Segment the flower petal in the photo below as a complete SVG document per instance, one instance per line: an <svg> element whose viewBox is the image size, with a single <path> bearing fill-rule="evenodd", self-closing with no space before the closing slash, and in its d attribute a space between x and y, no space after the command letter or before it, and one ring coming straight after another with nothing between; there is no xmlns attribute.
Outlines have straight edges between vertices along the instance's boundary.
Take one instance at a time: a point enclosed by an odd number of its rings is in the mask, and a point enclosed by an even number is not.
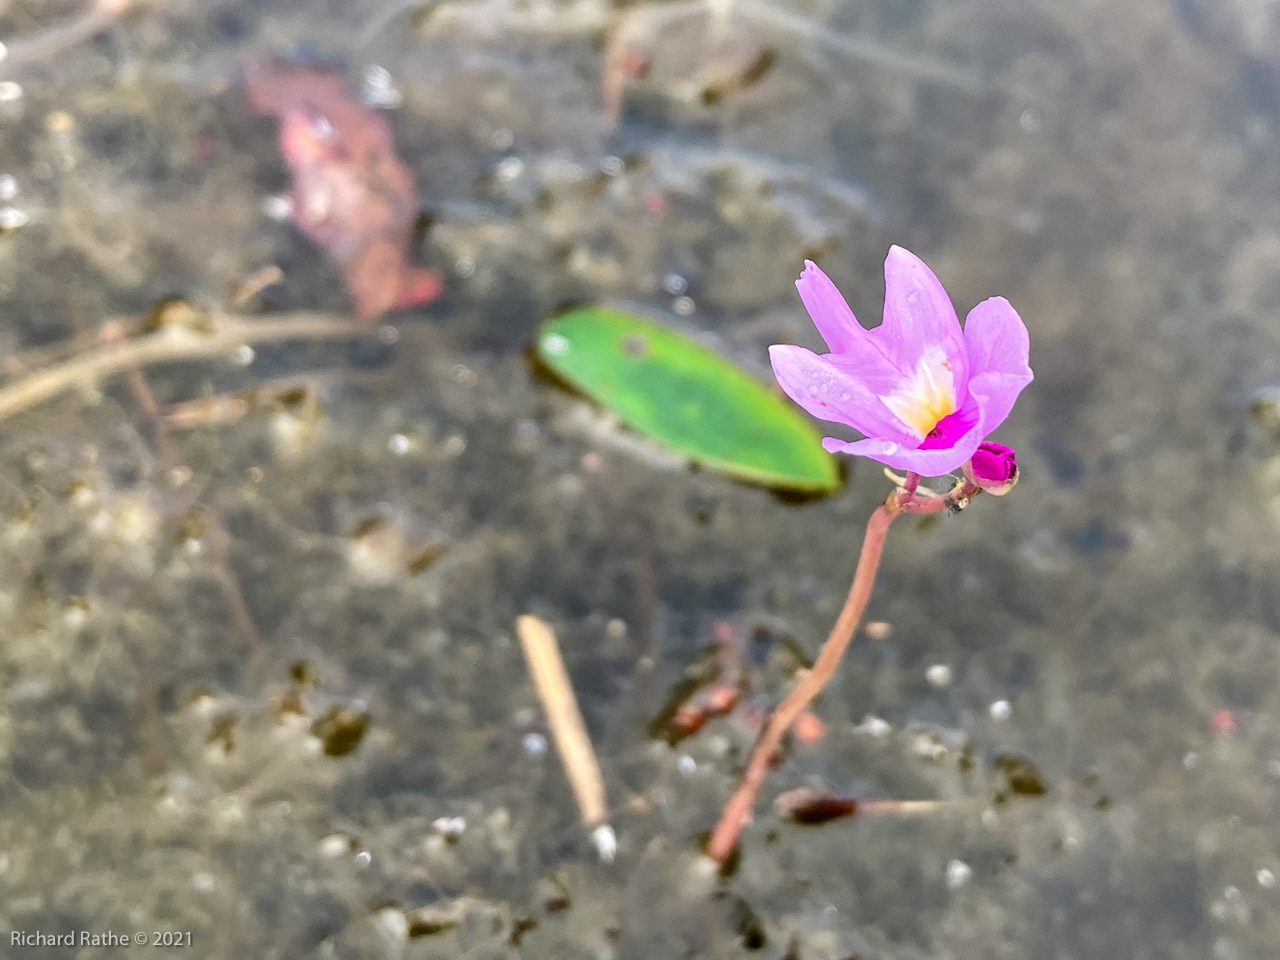
<svg viewBox="0 0 1280 960"><path fill-rule="evenodd" d="M1034 379L1029 364L1029 336L1025 325L1008 301L1001 297L993 297L977 305L968 315L964 332L971 373L968 390L983 408L983 427L988 434L1006 419L1018 395Z"/></svg>
<svg viewBox="0 0 1280 960"><path fill-rule="evenodd" d="M872 437L887 437L906 442L918 442L918 438L886 407L881 397L899 385L900 376L877 351L860 351L854 355L817 355L802 347L790 345L774 345L769 348L770 358L776 379L790 398L812 415L820 419L844 424Z"/></svg>
<svg viewBox="0 0 1280 960"><path fill-rule="evenodd" d="M969 460L983 439L982 425L978 424L958 439L953 447L942 449L913 449L891 440L881 439L870 439L848 442L833 438L824 438L823 445L829 452L865 456L883 463L892 468L917 472L924 476L939 476L956 470Z"/></svg>
<svg viewBox="0 0 1280 960"><path fill-rule="evenodd" d="M969 374L966 346L956 313L944 287L927 265L912 253L898 246L891 246L885 262L886 291L883 323L871 333L871 338L881 346L887 357L901 369L914 370L940 353L943 363L937 364L937 376L941 379L949 377L957 400L962 400Z"/></svg>
<svg viewBox="0 0 1280 960"><path fill-rule="evenodd" d="M809 315L832 353L843 353L860 348L867 342L867 331L860 324L836 286L818 266L806 259L804 271L796 281L797 289Z"/></svg>

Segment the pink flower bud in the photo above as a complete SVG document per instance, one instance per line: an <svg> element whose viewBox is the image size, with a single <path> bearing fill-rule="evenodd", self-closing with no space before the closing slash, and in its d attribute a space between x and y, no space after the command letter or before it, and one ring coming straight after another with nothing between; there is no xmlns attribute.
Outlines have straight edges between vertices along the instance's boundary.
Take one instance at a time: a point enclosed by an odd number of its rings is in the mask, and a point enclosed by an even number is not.
<svg viewBox="0 0 1280 960"><path fill-rule="evenodd" d="M968 479L987 493L1000 496L1008 493L1017 482L1016 454L1013 448L990 441L983 441L963 469Z"/></svg>

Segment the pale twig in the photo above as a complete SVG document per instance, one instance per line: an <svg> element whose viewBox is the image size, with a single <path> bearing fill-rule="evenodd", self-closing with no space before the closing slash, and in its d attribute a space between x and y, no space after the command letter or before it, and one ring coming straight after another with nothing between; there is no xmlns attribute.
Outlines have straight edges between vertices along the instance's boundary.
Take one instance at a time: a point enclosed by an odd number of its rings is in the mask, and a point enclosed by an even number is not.
<svg viewBox="0 0 1280 960"><path fill-rule="evenodd" d="M51 65L51 61L111 26L132 6L133 0L90 0L88 8L77 16L49 25L16 39L7 46L7 55L0 63L0 77L7 76L29 66L39 64Z"/></svg>
<svg viewBox="0 0 1280 960"><path fill-rule="evenodd" d="M76 388L92 387L111 377L133 368L142 368L161 363L229 355L241 346L291 340L359 337L364 333L347 320L320 313L297 313L279 317L253 318L215 314L210 332L167 327L118 344L110 344L71 358L64 362L32 373L0 389L0 421Z"/></svg>
<svg viewBox="0 0 1280 960"><path fill-rule="evenodd" d="M522 615L516 619L516 630L525 655L536 690L547 716L560 757L575 796L583 825L593 829L593 838L603 859L612 859L613 835L606 822L607 811L603 778L553 632L547 623L531 615Z"/></svg>

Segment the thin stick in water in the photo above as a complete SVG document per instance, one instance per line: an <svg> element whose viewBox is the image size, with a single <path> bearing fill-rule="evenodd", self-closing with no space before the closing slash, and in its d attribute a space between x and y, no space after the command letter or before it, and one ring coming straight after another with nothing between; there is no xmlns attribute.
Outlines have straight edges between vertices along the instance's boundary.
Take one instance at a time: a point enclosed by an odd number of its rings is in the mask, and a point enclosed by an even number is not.
<svg viewBox="0 0 1280 960"><path fill-rule="evenodd" d="M593 829L593 837L602 859L612 859L614 846L613 833L606 823L607 810L603 778L553 632L549 625L533 615L522 615L516 619L516 629L539 698L546 713L560 757L576 799L583 825Z"/></svg>

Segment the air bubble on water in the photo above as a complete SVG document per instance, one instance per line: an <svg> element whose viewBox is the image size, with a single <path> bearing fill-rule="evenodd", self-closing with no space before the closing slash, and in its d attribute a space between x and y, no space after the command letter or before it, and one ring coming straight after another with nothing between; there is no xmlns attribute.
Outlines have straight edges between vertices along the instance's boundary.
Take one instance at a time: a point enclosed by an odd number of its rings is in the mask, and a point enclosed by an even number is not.
<svg viewBox="0 0 1280 960"><path fill-rule="evenodd" d="M0 174L0 201L8 201L12 200L17 196L19 189L16 178L11 174Z"/></svg>
<svg viewBox="0 0 1280 960"><path fill-rule="evenodd" d="M675 313L681 316L691 316L696 310L696 305L693 299L687 296L679 296L673 301L672 308Z"/></svg>
<svg viewBox="0 0 1280 960"><path fill-rule="evenodd" d="M1002 699L992 703L989 708L989 713L992 719L998 721L1006 721L1011 717L1012 709L1010 702Z"/></svg>
<svg viewBox="0 0 1280 960"><path fill-rule="evenodd" d="M491 147L497 150L508 150L514 143L515 138L514 133L510 128L497 128L492 131L489 136L489 140Z"/></svg>
<svg viewBox="0 0 1280 960"><path fill-rule="evenodd" d="M622 175L625 171L625 165L623 160L619 157L610 155L604 158L601 162L601 169L607 176L614 177Z"/></svg>
<svg viewBox="0 0 1280 960"><path fill-rule="evenodd" d="M688 288L688 281L682 276L675 273L669 273L663 278L662 285L665 292L671 295L676 296L684 294Z"/></svg>

